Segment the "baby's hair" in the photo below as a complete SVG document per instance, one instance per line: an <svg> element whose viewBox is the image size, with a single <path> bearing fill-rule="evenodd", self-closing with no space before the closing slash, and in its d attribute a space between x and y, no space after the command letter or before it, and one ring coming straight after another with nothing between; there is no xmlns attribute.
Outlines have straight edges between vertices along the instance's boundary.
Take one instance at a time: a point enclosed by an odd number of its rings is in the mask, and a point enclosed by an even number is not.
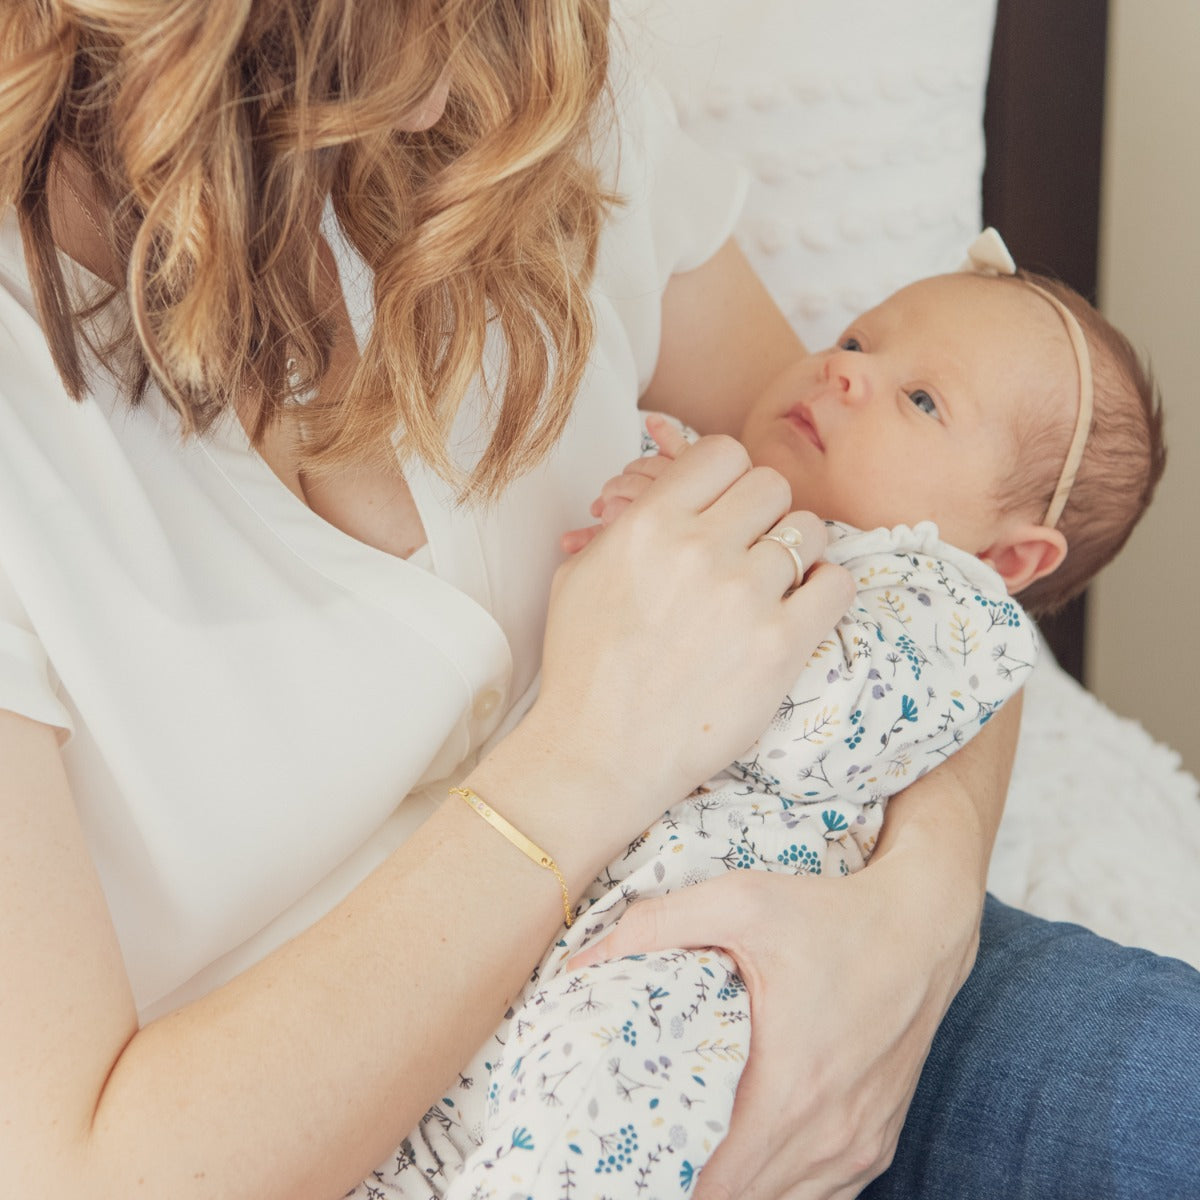
<svg viewBox="0 0 1200 1200"><path fill-rule="evenodd" d="M1067 555L1058 569L1022 590L1019 599L1033 616L1054 611L1082 592L1091 579L1117 554L1148 507L1166 465L1161 399L1150 369L1123 334L1079 294L1054 279L1020 270L1016 278L1040 287L1059 300L1076 317L1087 341L1093 373L1094 411L1090 432L1068 501L1056 526L1067 539ZM1040 517L1050 502L1072 434L1075 408L1069 420L1024 420L1018 434L1017 460L997 497L1003 511L1011 512L1037 505Z"/></svg>

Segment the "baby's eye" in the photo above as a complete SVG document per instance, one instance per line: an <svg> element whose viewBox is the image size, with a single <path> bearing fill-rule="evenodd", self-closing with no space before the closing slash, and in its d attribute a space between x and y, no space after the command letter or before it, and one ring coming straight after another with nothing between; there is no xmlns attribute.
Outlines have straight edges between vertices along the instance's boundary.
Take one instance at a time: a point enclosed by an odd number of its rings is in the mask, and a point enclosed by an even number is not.
<svg viewBox="0 0 1200 1200"><path fill-rule="evenodd" d="M841 349L848 351L861 352L863 347L860 341L857 337L847 335L840 340L838 344Z"/></svg>
<svg viewBox="0 0 1200 1200"><path fill-rule="evenodd" d="M917 408L940 421L940 416L936 403L927 391L920 389L916 389L908 393L910 399Z"/></svg>

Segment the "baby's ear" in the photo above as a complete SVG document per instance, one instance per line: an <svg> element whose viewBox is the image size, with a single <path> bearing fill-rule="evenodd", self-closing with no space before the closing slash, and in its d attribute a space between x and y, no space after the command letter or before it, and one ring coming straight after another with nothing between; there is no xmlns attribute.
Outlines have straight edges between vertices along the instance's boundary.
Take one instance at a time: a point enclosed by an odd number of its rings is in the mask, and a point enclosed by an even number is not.
<svg viewBox="0 0 1200 1200"><path fill-rule="evenodd" d="M1004 579L1009 595L1016 595L1035 581L1048 575L1059 567L1067 553L1067 543L1063 534L1057 529L1042 525L1027 523L1018 523L1006 529L990 547L978 553L978 557L989 564Z"/></svg>

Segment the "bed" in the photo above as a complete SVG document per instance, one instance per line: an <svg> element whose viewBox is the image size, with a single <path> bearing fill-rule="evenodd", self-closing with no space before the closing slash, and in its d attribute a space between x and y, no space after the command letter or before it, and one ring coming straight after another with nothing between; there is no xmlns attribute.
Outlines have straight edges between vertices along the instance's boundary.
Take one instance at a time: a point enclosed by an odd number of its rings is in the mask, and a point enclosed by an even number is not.
<svg viewBox="0 0 1200 1200"><path fill-rule="evenodd" d="M1024 53L1011 23L1039 7L998 0L982 0L624 0L626 37L634 53L664 80L690 133L747 167L752 182L737 237L807 345L826 346L847 319L913 278L956 267L985 213L981 184L989 167L989 218L1021 229L1009 244L1038 246L1038 268L1051 267L1085 293L1094 287L1099 115L1092 99L1097 170L1080 195L1080 211L1055 214L1005 200L1016 139L1046 137L1043 121L1003 121L1014 97L1028 107L1038 96L1018 70L1005 98L997 67L987 93L993 44L1009 58ZM1054 657L1079 674L1082 629L1077 614L1047 631L1049 645L1028 686L1015 773L991 868L990 887L1000 898L1046 917L1078 921L1115 940L1200 963L1200 786L1181 766L1178 755L1097 701ZM1053 63L1053 72L1103 70L1103 23L1089 26L1094 52ZM990 104L991 158L985 165L984 99ZM1071 152L1087 140L1076 135Z"/></svg>

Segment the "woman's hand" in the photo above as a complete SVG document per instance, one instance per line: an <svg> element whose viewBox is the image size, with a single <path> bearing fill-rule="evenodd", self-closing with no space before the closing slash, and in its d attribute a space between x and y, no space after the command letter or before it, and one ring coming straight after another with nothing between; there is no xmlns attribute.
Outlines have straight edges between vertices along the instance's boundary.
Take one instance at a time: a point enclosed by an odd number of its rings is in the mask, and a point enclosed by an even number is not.
<svg viewBox="0 0 1200 1200"><path fill-rule="evenodd" d="M803 532L802 554L810 563L824 554L825 528L813 514L786 514L791 495L784 479L770 469L752 468L743 446L724 436L701 439L648 486L603 535L561 567L554 581L545 642L541 694L527 720L534 735L592 782L598 826L606 823L614 852L638 828L746 748L770 718L790 682L853 599L852 580L842 569L820 563L794 592L795 564L784 547L755 540L783 519Z"/></svg>
<svg viewBox="0 0 1200 1200"><path fill-rule="evenodd" d="M978 919L977 889L940 880L930 887L915 882L929 864L896 851L849 878L805 878L740 871L631 907L610 935L571 961L570 967L663 948L720 946L734 957L752 998L751 1052L738 1092L729 1134L702 1173L695 1200L849 1200L888 1166L934 1032L974 958Z"/></svg>

